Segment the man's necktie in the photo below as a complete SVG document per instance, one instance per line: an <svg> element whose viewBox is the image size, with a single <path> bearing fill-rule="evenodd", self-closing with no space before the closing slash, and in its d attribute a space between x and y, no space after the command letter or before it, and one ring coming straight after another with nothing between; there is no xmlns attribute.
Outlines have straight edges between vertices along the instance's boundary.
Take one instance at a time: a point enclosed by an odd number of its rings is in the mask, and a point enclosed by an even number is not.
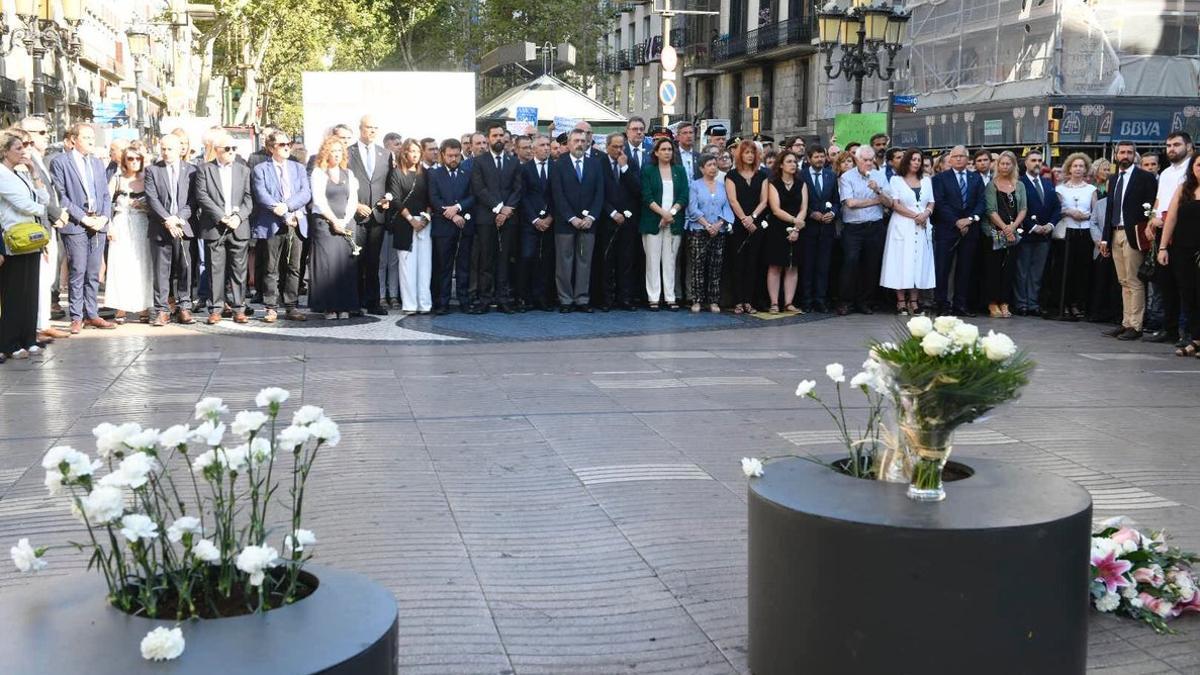
<svg viewBox="0 0 1200 675"><path fill-rule="evenodd" d="M286 166L278 163L276 166L278 172L283 200L286 201L290 196L292 191L291 189L290 178L286 170Z"/></svg>
<svg viewBox="0 0 1200 675"><path fill-rule="evenodd" d="M1041 182L1040 177L1035 178L1031 178L1031 182L1032 182L1038 194L1040 203L1045 204L1045 198L1044 189Z"/></svg>
<svg viewBox="0 0 1200 675"><path fill-rule="evenodd" d="M362 152L364 163L368 177L374 174L373 172L375 160L374 154L369 147L363 146Z"/></svg>
<svg viewBox="0 0 1200 675"><path fill-rule="evenodd" d="M539 169L538 170L540 180L543 184L546 180L545 162L539 162L538 165Z"/></svg>
<svg viewBox="0 0 1200 675"><path fill-rule="evenodd" d="M87 201L86 208L89 212L95 210L96 206L96 201L94 193L94 170L88 157L83 158L85 196Z"/></svg>
<svg viewBox="0 0 1200 675"><path fill-rule="evenodd" d="M577 175L577 179L582 182L583 173L582 166L582 159L577 159L574 161L575 165L575 171Z"/></svg>
<svg viewBox="0 0 1200 675"><path fill-rule="evenodd" d="M961 202L964 207L967 205L967 184L965 172L957 172L960 192Z"/></svg>
<svg viewBox="0 0 1200 675"><path fill-rule="evenodd" d="M1125 180L1126 172L1122 171L1119 174L1117 183L1113 192L1113 211L1116 215L1113 220L1114 223L1121 223L1123 215L1122 210L1125 185Z"/></svg>
<svg viewBox="0 0 1200 675"><path fill-rule="evenodd" d="M616 161L612 161L612 166L614 178L619 182L620 178L620 172L618 163Z"/></svg>
<svg viewBox="0 0 1200 675"><path fill-rule="evenodd" d="M174 164L168 165L168 185L170 190L169 197L169 208L173 214L177 209L178 179L177 168Z"/></svg>
<svg viewBox="0 0 1200 675"><path fill-rule="evenodd" d="M819 197L823 192L820 173L816 172L813 172L813 176L816 189L817 196Z"/></svg>

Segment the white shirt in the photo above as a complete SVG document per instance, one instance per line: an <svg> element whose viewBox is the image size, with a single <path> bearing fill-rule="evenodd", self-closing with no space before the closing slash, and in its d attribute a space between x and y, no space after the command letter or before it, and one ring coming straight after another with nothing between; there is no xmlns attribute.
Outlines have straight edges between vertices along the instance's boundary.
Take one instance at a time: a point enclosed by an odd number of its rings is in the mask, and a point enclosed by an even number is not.
<svg viewBox="0 0 1200 675"><path fill-rule="evenodd" d="M1159 176L1156 198L1156 209L1163 219L1176 192L1186 179L1187 172L1190 161L1190 157L1176 164L1169 165Z"/></svg>
<svg viewBox="0 0 1200 675"><path fill-rule="evenodd" d="M1097 187L1085 182L1075 187L1066 182L1058 184L1055 189L1064 208L1077 210L1089 214L1089 219L1077 220L1063 213L1060 220L1067 222L1067 229L1090 229L1092 221L1092 199Z"/></svg>
<svg viewBox="0 0 1200 675"><path fill-rule="evenodd" d="M96 208L94 191L89 172L93 167L89 166L88 159L80 151L72 149L71 154L84 187L87 198L89 203L85 205L88 211Z"/></svg>
<svg viewBox="0 0 1200 675"><path fill-rule="evenodd" d="M224 199L224 215L231 215L233 211L232 200L232 163L228 164L223 164L218 161L218 172L221 183L221 188Z"/></svg>
<svg viewBox="0 0 1200 675"><path fill-rule="evenodd" d="M673 207L674 199L674 191L673 180L662 180L663 190L660 206L664 209L669 210Z"/></svg>
<svg viewBox="0 0 1200 675"><path fill-rule="evenodd" d="M1117 227L1124 227L1123 212L1124 201L1127 195L1129 189L1132 170L1132 167L1119 171L1117 179L1114 183L1114 194L1109 197L1115 197L1115 187L1120 183L1121 197L1121 208L1117 209L1115 217ZM1109 199L1110 204L1115 204L1114 199Z"/></svg>

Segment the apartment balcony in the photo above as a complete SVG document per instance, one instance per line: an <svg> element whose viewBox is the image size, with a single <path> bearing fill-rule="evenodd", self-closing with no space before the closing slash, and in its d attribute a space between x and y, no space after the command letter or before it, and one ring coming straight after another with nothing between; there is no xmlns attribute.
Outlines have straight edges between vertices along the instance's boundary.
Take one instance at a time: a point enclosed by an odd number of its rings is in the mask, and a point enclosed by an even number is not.
<svg viewBox="0 0 1200 675"><path fill-rule="evenodd" d="M21 87L17 80L6 77L0 77L0 103L4 103L15 106L19 103Z"/></svg>
<svg viewBox="0 0 1200 675"><path fill-rule="evenodd" d="M807 53L814 53L816 49L812 42L816 35L816 19L815 14L765 25L738 35L724 36L713 41L707 46L707 65L712 69L718 71L730 70L757 63L765 63L782 60Z"/></svg>

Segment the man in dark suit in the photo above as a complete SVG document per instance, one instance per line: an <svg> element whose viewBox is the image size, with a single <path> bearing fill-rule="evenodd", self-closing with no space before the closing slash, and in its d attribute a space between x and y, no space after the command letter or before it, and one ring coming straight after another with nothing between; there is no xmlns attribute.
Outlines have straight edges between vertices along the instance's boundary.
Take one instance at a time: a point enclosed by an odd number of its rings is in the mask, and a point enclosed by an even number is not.
<svg viewBox="0 0 1200 675"><path fill-rule="evenodd" d="M477 236L471 255L471 273L475 283L471 313L482 314L488 311L491 304L496 302L499 312L512 313L512 296L510 282L510 264L517 251L516 244L517 223L513 217L521 197L523 176L518 159L505 151L504 123L492 122L486 127L489 151L475 157L470 175L472 195L476 198L473 212Z"/></svg>
<svg viewBox="0 0 1200 675"><path fill-rule="evenodd" d="M288 320L303 321L307 318L298 308L299 300L300 262L302 253L302 238L307 237L308 227L305 210L311 199L311 189L304 165L290 158L291 141L287 133L277 130L267 140L267 148L272 158L255 166L251 174L251 188L254 207L251 216L251 231L254 239L266 241L266 266L264 278L263 301L266 310L263 322L274 323L278 318L277 309L281 296Z"/></svg>
<svg viewBox="0 0 1200 675"><path fill-rule="evenodd" d="M379 263L383 245L385 225L385 211L379 207L387 191L388 178L392 169L391 155L382 146L375 143L379 127L370 115L360 118L358 141L348 147L349 167L357 180L358 186L355 238L364 251L358 258L359 276L359 296L368 312L375 315L387 315L387 310L380 305Z"/></svg>
<svg viewBox="0 0 1200 675"><path fill-rule="evenodd" d="M1034 149L1024 157L1025 170L1020 178L1025 187L1028 216L1024 233L1017 247L1016 258L1015 286L1013 295L1017 315L1039 315L1041 311L1039 300L1046 263L1050 247L1050 236L1061 214L1061 204L1052 182L1042 175L1042 154Z"/></svg>
<svg viewBox="0 0 1200 675"><path fill-rule="evenodd" d="M828 285L836 233L835 220L840 216L841 206L836 176L828 164L828 158L824 148L817 143L807 150L808 161L802 172L809 194L809 214L807 226L800 231L802 259L800 267L801 273L801 310L807 312L812 311L827 312Z"/></svg>
<svg viewBox="0 0 1200 675"><path fill-rule="evenodd" d="M1117 146L1115 161L1118 170L1108 179L1108 203L1100 245L1101 256L1113 258L1118 279L1122 289L1123 316L1121 326L1104 334L1124 340L1138 340L1142 335L1142 324L1146 301L1144 284L1136 275L1146 253L1139 247L1137 229L1148 221L1145 204L1153 205L1156 201L1157 183L1155 176L1133 165L1137 152L1135 144L1128 141L1120 141Z"/></svg>
<svg viewBox="0 0 1200 675"><path fill-rule="evenodd" d="M245 302L248 242L250 238L250 215L253 207L249 168L243 163L237 161L236 147L231 136L223 132L213 141L217 157L199 169L195 178L195 187L200 235L204 242L210 267L210 292L208 325L219 323L223 309L227 304L233 308L235 323L246 323Z"/></svg>
<svg viewBox="0 0 1200 675"><path fill-rule="evenodd" d="M625 152L625 136L617 131L606 137L606 156L598 159L604 178L604 200L598 233L596 261L600 268L599 280L603 293L602 311L607 311L614 306L627 311L635 309L632 299L633 264L638 240L638 224L635 217L641 210L641 175L634 171Z"/></svg>
<svg viewBox="0 0 1200 675"><path fill-rule="evenodd" d="M969 305L970 287L973 281L973 264L980 236L980 222L985 216L984 184L977 173L967 171L968 152L964 146L955 146L948 155L950 168L932 177L932 185L935 208L932 215L936 286L935 296L939 315L951 311L959 315L972 317L977 315ZM955 269L953 306L951 306L949 292L950 272L952 265Z"/></svg>
<svg viewBox="0 0 1200 675"><path fill-rule="evenodd" d="M641 169L648 161L652 162L650 155L651 141L646 138L646 124L642 117L632 116L626 123L624 153L629 162L631 169L640 181ZM590 133L587 143L591 143Z"/></svg>
<svg viewBox="0 0 1200 675"><path fill-rule="evenodd" d="M523 179L523 193L520 203L521 261L517 270L518 287L522 300L519 310L525 306L543 310L552 309L548 296L554 285L555 274L554 223L550 174L552 163L550 156L550 139L543 134L533 140L533 160L522 165Z"/></svg>
<svg viewBox="0 0 1200 675"><path fill-rule="evenodd" d="M73 148L55 156L50 164L50 173L62 207L69 212L69 220L60 232L68 261L70 333L79 333L84 324L95 328L112 329L115 325L99 317L97 300L99 272L103 259L109 222L112 214L112 205L102 161L93 155L95 148L95 131L90 124L78 123L69 128L67 138Z"/></svg>
<svg viewBox="0 0 1200 675"><path fill-rule="evenodd" d="M469 265L475 230L470 213L475 201L470 189L470 172L462 164L462 145L457 139L445 139L440 146L441 164L429 172L429 192L432 211L433 265L433 312L440 315L448 313L453 280L455 293L462 311L469 307Z"/></svg>
<svg viewBox="0 0 1200 675"><path fill-rule="evenodd" d="M183 324L193 323L191 290L192 268L194 262L191 250L191 240L195 237L192 222L192 175L196 168L181 157L182 144L177 136L168 133L159 140L160 160L146 169L144 173L145 190L149 209L150 233L154 270L154 316L150 325L160 327L169 321L169 297L174 280L176 297L176 321Z"/></svg>
<svg viewBox="0 0 1200 675"><path fill-rule="evenodd" d="M690 179L694 180L700 177L701 171L697 161L700 155L695 146L695 126L690 122L684 121L678 125L675 134L675 138L678 149L673 158L673 162L684 166Z"/></svg>
<svg viewBox="0 0 1200 675"><path fill-rule="evenodd" d="M570 151L555 163L551 172L551 182L555 214L556 280L560 312L581 311L590 313L592 309L589 303L590 268L593 253L594 237L593 226L603 207L604 186L600 171L600 163L585 157L586 150L591 141L590 134L582 129L575 129L570 132L568 140Z"/></svg>

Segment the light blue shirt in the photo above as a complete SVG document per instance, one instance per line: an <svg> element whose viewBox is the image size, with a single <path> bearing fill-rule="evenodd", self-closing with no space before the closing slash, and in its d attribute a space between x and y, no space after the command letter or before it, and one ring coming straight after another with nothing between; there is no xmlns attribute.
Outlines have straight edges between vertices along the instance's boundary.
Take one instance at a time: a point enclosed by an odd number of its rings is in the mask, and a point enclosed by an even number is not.
<svg viewBox="0 0 1200 675"><path fill-rule="evenodd" d="M870 181L874 180L881 191L886 192L889 181L881 170L877 169L872 170L864 177L856 167L842 174L839 179L839 194L843 204L842 219L844 223L862 223L882 220L884 216L884 209L880 204L859 208L852 208L846 204L847 200L858 200L871 199L877 196L868 186Z"/></svg>
<svg viewBox="0 0 1200 675"><path fill-rule="evenodd" d="M686 214L685 230L692 231L700 231L704 229L699 220L702 216L710 225L722 219L726 224L733 223L734 218L724 186L724 180L715 180L712 193L704 180L700 178L691 182L689 192L689 202Z"/></svg>

